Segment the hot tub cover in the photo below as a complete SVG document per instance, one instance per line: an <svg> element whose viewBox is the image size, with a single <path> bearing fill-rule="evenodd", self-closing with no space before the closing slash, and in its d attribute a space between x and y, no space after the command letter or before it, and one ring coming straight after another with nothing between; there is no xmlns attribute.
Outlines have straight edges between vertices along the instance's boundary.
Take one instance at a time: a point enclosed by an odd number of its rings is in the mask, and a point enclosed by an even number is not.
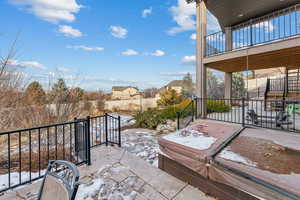
<svg viewBox="0 0 300 200"><path fill-rule="evenodd" d="M160 148L161 152L172 159L180 163L205 177L209 176L208 175L207 166L209 159L210 154L222 143L229 137L236 132L241 129L241 126L236 124L223 123L215 121L205 120L201 120L201 122L190 126L186 128L162 137L158 141Z"/></svg>
<svg viewBox="0 0 300 200"><path fill-rule="evenodd" d="M207 120L202 120L198 123L190 126L184 129L160 138L159 143L160 149L163 154L196 172L202 176L213 181L228 185L257 197L257 199L278 200L283 200L300 199L300 168L300 136L280 131L258 128L246 128L213 158L212 157L213 153L222 146L226 140L240 131L242 127L239 125L213 121ZM289 194L293 194L295 198L289 196L242 176L237 171L247 174L268 184L281 189Z"/></svg>
<svg viewBox="0 0 300 200"><path fill-rule="evenodd" d="M220 163L264 181L300 198L300 136L284 132L265 129L246 128L241 134L216 156L215 160ZM293 199L291 198L269 189L263 185L255 183L235 174L216 163L215 162L211 162L209 170L209 179L229 185L257 196L264 199L280 200Z"/></svg>

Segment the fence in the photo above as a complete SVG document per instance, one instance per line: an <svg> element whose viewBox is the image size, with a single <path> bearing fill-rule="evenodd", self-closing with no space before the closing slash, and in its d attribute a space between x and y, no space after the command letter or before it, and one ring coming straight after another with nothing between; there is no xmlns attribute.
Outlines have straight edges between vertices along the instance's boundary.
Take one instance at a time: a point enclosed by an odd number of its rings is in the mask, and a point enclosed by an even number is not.
<svg viewBox="0 0 300 200"><path fill-rule="evenodd" d="M201 99L197 99L197 104L205 103L206 107L205 112L202 109L198 110L198 117L202 116L205 113L207 119L240 124L244 126L254 126L264 128L275 129L287 131L292 132L300 132L300 101L276 100L261 100L239 99L208 99L210 98Z"/></svg>
<svg viewBox="0 0 300 200"><path fill-rule="evenodd" d="M191 101L182 111L177 113L177 129L179 129L183 128L187 126L194 120L195 112L195 100L191 100Z"/></svg>
<svg viewBox="0 0 300 200"><path fill-rule="evenodd" d="M4 132L0 133L0 183L1 181L0 192L25 184L29 183L43 177L46 168L49 160L67 160L77 165L84 164L91 165L91 148L104 144L116 144L121 146L121 131L120 118L106 114L102 116L89 117L82 119L74 119L73 121L19 130Z"/></svg>
<svg viewBox="0 0 300 200"><path fill-rule="evenodd" d="M264 16L252 19L244 23L239 24L232 27L232 44L230 44L230 47L225 47L226 43L225 39L227 36L222 32L215 33L210 35L206 36L206 56L210 56L216 54L248 47L285 39L296 36L300 34L300 4L273 12Z"/></svg>

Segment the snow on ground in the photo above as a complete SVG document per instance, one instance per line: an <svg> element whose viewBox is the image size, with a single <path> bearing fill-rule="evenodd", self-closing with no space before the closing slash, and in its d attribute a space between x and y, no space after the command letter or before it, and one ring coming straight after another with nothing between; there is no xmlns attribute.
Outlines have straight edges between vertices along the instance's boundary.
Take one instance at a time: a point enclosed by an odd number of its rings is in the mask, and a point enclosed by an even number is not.
<svg viewBox="0 0 300 200"><path fill-rule="evenodd" d="M8 188L9 182L9 178L8 174L2 174L4 175L0 175L0 190L7 188ZM20 184L19 183L19 172L14 172L10 174L10 184L11 186ZM30 173L28 172L21 172L21 183L25 182L30 180ZM38 172L34 173L32 171L31 175L31 179L33 179L39 177L39 173ZM45 172L45 170L42 170L41 173L42 176Z"/></svg>
<svg viewBox="0 0 300 200"><path fill-rule="evenodd" d="M254 162L236 153L231 151L229 147L226 148L219 154L221 158L232 161L244 164L249 166L256 167L257 163Z"/></svg>
<svg viewBox="0 0 300 200"><path fill-rule="evenodd" d="M133 174L129 169L121 165L107 165L97 172L97 173L89 175L88 177L83 177L83 182L86 183L81 184L79 188L77 193L76 200L87 200L99 199L122 200L132 200L136 199L137 194L140 189L144 184L144 182Z"/></svg>
<svg viewBox="0 0 300 200"><path fill-rule="evenodd" d="M205 150L210 148L217 140L216 138L208 136L206 136L202 133L195 130L185 129L178 131L167 135L163 137L165 139L175 143L179 144L196 149L201 150Z"/></svg>
<svg viewBox="0 0 300 200"><path fill-rule="evenodd" d="M149 163L155 166L158 166L158 158L159 146L157 141L158 137L155 133L154 131L145 129L128 129L123 131L122 132L122 146L126 151L136 155L137 156L143 159Z"/></svg>
<svg viewBox="0 0 300 200"><path fill-rule="evenodd" d="M136 120L134 120L132 115L120 115L116 113L114 113L110 114L110 115L117 118L119 115L121 118L121 127L125 127L134 125L135 121Z"/></svg>

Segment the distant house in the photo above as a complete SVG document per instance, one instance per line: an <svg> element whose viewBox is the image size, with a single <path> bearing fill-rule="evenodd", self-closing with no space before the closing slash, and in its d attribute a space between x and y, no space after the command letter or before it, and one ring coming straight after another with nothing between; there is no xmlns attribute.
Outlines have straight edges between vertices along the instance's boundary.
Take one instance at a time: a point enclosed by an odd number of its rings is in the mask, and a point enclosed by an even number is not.
<svg viewBox="0 0 300 200"><path fill-rule="evenodd" d="M178 94L182 94L184 89L184 84L185 86L184 80L174 80L172 81L165 86L164 87L165 90L175 90Z"/></svg>
<svg viewBox="0 0 300 200"><path fill-rule="evenodd" d="M184 89L184 81L182 80L174 80L172 81L163 87L158 91L160 92L156 94L156 98L160 98L160 93L161 93L167 90L175 90L178 94L182 94Z"/></svg>
<svg viewBox="0 0 300 200"><path fill-rule="evenodd" d="M113 87L112 88L112 94L111 99L116 100L134 99L138 99L139 97L139 89L135 87L129 86L115 86Z"/></svg>

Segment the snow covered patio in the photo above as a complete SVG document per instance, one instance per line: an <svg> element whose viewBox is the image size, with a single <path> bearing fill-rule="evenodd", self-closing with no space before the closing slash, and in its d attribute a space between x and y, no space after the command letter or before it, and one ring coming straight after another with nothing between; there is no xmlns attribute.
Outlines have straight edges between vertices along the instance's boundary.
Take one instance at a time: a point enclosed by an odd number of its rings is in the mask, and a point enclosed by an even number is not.
<svg viewBox="0 0 300 200"><path fill-rule="evenodd" d="M205 196L205 194L189 185L166 173L156 167L157 163L158 146L155 134L148 130L136 129L129 129L124 131L123 136L123 148L101 146L92 150L92 166L86 166L84 165L79 167L81 179L82 183L77 194L77 199L102 200L100 199L115 200L187 200L210 200L214 198ZM18 188L3 194L0 198L1 200L22 199L27 199L31 200L35 199L38 192L40 181Z"/></svg>

